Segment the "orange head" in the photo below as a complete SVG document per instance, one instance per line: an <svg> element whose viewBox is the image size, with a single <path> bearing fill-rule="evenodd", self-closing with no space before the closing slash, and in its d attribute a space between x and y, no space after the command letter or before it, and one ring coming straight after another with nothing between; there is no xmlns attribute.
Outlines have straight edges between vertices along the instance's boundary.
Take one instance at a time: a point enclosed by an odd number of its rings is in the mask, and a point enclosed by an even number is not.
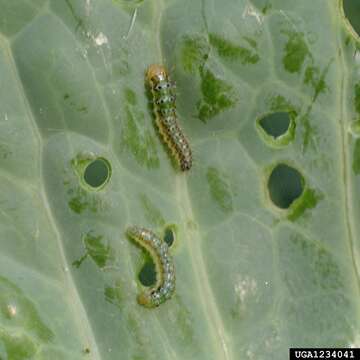
<svg viewBox="0 0 360 360"><path fill-rule="evenodd" d="M145 291L145 292L140 293L137 298L139 304L149 308L154 307L153 303L152 302L151 295L150 293Z"/></svg>
<svg viewBox="0 0 360 360"><path fill-rule="evenodd" d="M155 82L155 83L162 79L166 79L167 77L167 72L164 66L156 64L153 64L148 67L146 75L147 80L151 82Z"/></svg>

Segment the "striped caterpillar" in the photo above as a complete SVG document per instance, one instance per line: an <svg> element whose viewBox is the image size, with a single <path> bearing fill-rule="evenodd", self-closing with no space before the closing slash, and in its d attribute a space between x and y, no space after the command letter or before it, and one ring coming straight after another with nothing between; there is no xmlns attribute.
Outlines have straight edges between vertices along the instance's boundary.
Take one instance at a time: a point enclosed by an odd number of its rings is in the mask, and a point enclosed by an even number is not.
<svg viewBox="0 0 360 360"><path fill-rule="evenodd" d="M170 299L175 289L175 271L172 258L169 254L168 245L164 242L153 232L144 228L136 226L131 226L126 230L126 234L137 243L148 251L152 257L155 264L156 272L157 276L155 285L151 287L147 290L140 293L137 298L139 304L149 308L157 307L168 299Z"/></svg>
<svg viewBox="0 0 360 360"><path fill-rule="evenodd" d="M177 122L177 118L175 101L176 97L174 90L174 85L170 80L169 76L165 68L161 65L154 64L149 66L147 71L146 78L151 88L153 97L154 111L157 125L159 129L160 133L176 159L182 171L185 171L190 169L192 165L192 153L189 144Z"/></svg>

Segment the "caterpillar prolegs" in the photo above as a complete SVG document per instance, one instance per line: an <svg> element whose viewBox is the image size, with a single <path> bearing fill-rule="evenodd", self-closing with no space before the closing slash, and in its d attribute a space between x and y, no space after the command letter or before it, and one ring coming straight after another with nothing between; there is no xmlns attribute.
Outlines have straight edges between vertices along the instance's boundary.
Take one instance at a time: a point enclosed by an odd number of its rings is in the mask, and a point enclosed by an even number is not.
<svg viewBox="0 0 360 360"><path fill-rule="evenodd" d="M155 285L139 294L137 299L139 304L150 308L159 306L173 295L175 288L175 271L172 258L169 253L168 246L165 242L160 239L156 234L149 230L138 226L131 226L126 230L126 234L137 243L148 251L152 257L155 264L157 278Z"/></svg>
<svg viewBox="0 0 360 360"><path fill-rule="evenodd" d="M163 138L166 143L179 164L181 170L185 171L190 169L192 165L192 153L189 144L182 131L177 121L176 106L175 101L176 97L174 89L174 85L170 80L169 76L165 68L161 65L154 64L149 66L147 71L146 78L151 88L153 99L154 112L156 119L156 123Z"/></svg>

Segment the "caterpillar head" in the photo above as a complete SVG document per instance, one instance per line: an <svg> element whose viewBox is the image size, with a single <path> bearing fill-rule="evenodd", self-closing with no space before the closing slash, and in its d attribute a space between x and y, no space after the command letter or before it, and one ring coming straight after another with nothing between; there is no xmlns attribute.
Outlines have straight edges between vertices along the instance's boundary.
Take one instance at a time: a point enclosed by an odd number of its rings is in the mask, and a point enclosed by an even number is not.
<svg viewBox="0 0 360 360"><path fill-rule="evenodd" d="M145 291L141 293L140 293L137 298L139 304L149 308L151 308L159 306L160 302L160 298L159 298L157 293L152 294L151 292Z"/></svg>
<svg viewBox="0 0 360 360"><path fill-rule="evenodd" d="M147 80L153 84L154 85L155 85L161 81L166 80L167 78L167 72L164 66L156 64L153 64L148 67L148 69L146 75Z"/></svg>

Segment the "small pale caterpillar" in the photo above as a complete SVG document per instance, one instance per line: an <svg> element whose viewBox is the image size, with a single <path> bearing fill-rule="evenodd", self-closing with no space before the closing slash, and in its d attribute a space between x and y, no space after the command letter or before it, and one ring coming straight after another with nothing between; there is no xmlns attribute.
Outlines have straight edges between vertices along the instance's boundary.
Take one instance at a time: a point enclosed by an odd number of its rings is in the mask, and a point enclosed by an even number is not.
<svg viewBox="0 0 360 360"><path fill-rule="evenodd" d="M126 234L137 243L146 249L152 257L155 264L157 278L155 285L139 294L137 299L139 304L149 308L157 307L168 299L170 299L175 289L175 271L172 258L169 253L167 244L159 238L156 234L149 230L138 226L131 226L126 230Z"/></svg>
<svg viewBox="0 0 360 360"><path fill-rule="evenodd" d="M156 119L156 123L163 138L166 143L175 157L182 171L185 171L190 169L192 165L192 153L189 144L177 122L177 118L175 101L176 97L174 90L174 85L170 80L169 76L165 68L161 65L154 64L149 66L147 71L146 78L151 88L153 99L154 112Z"/></svg>

